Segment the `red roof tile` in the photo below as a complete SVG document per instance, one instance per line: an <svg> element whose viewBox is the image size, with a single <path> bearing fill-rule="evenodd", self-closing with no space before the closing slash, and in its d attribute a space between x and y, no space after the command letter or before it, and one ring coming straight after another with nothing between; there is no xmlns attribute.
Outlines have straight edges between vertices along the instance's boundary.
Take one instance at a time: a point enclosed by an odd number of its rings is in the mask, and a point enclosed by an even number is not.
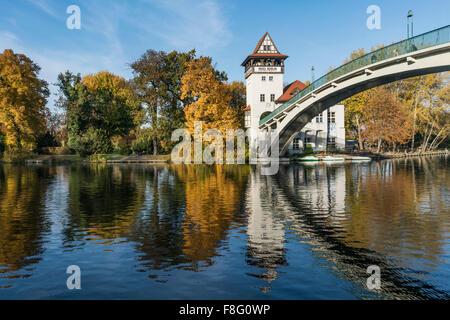
<svg viewBox="0 0 450 320"><path fill-rule="evenodd" d="M285 102L289 100L298 92L306 88L305 84L298 80L296 80L290 84L285 87L283 91L284 91L282 95L274 102L279 103Z"/></svg>
<svg viewBox="0 0 450 320"><path fill-rule="evenodd" d="M250 111L251 109L250 105L247 106L247 107L242 110L244 111Z"/></svg>

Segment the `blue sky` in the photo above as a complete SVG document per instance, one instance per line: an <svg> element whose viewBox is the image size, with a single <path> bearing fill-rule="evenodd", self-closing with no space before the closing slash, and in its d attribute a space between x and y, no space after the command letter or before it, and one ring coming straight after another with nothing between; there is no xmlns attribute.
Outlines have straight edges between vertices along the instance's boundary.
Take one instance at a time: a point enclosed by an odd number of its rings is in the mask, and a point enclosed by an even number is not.
<svg viewBox="0 0 450 320"><path fill-rule="evenodd" d="M307 1L295 0L274 1L260 0L132 0L53 0L0 0L0 50L11 48L17 52L26 54L41 66L41 77L54 84L58 73L67 70L84 74L107 70L128 78L132 75L128 65L148 49L171 51L175 50L186 51L196 47L198 54L212 56L219 69L227 72L231 80L244 80L241 62L254 48L260 37L268 31L280 51L290 56L286 62L285 82L296 80L307 81L311 76L311 66L315 67L316 78L327 72L330 66L339 66L354 48L369 48L378 44L386 44L406 38L406 12L411 9L414 13L414 33L418 34L450 24L450 1L436 0L421 1L413 0L406 1L384 0ZM66 26L66 8L70 5L78 5L81 10L81 30L69 30ZM365 26L368 15L365 11L369 5L378 5L381 10L381 30L370 30ZM48 104L51 108L53 97Z"/></svg>

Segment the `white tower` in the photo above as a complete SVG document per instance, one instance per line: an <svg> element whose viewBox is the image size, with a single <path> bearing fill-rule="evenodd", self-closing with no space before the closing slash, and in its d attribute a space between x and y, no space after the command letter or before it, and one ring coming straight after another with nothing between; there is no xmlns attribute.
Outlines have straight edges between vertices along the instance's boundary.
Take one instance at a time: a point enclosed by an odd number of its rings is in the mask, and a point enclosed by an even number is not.
<svg viewBox="0 0 450 320"><path fill-rule="evenodd" d="M268 33L265 33L258 43L255 49L244 61L241 65L245 68L246 92L247 106L245 110L245 127L250 129L250 147L255 146L255 142L258 132L259 121L274 110L276 106L275 100L283 94L283 83L284 61L288 56L280 53Z"/></svg>

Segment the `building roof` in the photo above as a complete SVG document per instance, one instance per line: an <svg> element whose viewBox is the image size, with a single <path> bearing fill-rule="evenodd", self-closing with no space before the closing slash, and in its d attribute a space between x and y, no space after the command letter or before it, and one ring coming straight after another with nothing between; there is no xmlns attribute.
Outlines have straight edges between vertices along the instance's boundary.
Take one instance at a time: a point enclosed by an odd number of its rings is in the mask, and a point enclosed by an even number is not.
<svg viewBox="0 0 450 320"><path fill-rule="evenodd" d="M274 102L278 103L282 103L285 102L289 100L297 93L307 87L306 86L305 84L298 80L297 80L287 85L283 90L283 94Z"/></svg>
<svg viewBox="0 0 450 320"><path fill-rule="evenodd" d="M251 110L251 106L249 104L247 107L242 110L245 111L250 111Z"/></svg>
<svg viewBox="0 0 450 320"><path fill-rule="evenodd" d="M288 56L280 53L277 48L275 44L271 38L268 32L266 32L260 39L257 44L257 45L254 50L244 61L241 65L244 66L249 59L252 58L265 58L265 57L269 58L273 57L278 58L287 58ZM267 51L267 47L269 48Z"/></svg>

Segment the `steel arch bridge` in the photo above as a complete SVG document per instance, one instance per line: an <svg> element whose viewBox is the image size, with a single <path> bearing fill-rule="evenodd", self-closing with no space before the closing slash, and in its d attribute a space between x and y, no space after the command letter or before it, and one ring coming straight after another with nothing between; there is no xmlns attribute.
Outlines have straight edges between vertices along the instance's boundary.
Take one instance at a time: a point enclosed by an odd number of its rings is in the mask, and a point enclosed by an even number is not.
<svg viewBox="0 0 450 320"><path fill-rule="evenodd" d="M349 62L333 70L315 81L294 96L288 101L277 108L259 122L260 134L274 133L278 135L280 157L285 154L290 143L306 124L319 114L331 106L353 95L371 88L406 78L432 73L450 71L450 25L401 41L379 49Z"/></svg>

